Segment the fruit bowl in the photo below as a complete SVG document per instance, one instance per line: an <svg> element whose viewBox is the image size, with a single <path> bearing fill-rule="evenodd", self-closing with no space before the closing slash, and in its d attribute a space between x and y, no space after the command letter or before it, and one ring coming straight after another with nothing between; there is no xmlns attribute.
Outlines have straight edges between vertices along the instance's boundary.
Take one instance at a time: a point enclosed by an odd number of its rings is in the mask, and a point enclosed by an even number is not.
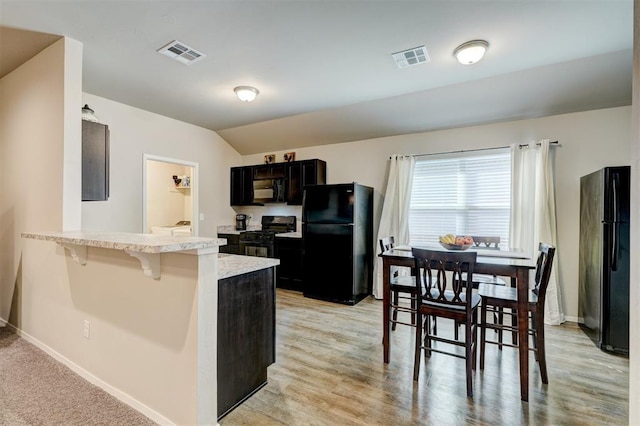
<svg viewBox="0 0 640 426"><path fill-rule="evenodd" d="M464 245L450 244L449 244L441 242L440 243L441 246L448 250L452 250L463 251L469 249L473 244Z"/></svg>

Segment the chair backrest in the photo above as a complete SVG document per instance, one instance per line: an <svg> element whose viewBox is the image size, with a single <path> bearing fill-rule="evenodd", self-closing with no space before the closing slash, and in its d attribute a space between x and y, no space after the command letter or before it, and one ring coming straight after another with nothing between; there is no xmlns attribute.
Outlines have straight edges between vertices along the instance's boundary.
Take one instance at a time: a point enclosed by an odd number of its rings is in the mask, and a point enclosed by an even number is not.
<svg viewBox="0 0 640 426"><path fill-rule="evenodd" d="M538 303L544 306L544 302L553 264L556 248L548 244L543 243L539 243L538 256L536 265L535 280L535 286L532 291L538 296Z"/></svg>
<svg viewBox="0 0 640 426"><path fill-rule="evenodd" d="M477 247L493 249L499 249L500 240L499 236L495 237L487 236L472 236L475 246Z"/></svg>
<svg viewBox="0 0 640 426"><path fill-rule="evenodd" d="M394 246L394 239L393 235L388 237L384 237L379 240L380 244L381 252L385 252L392 249Z"/></svg>
<svg viewBox="0 0 640 426"><path fill-rule="evenodd" d="M414 274L421 279L416 280L417 293L422 295L421 300L447 305L465 306L469 307L471 303L473 287L473 271L475 267L477 252L449 252L412 248L412 252L415 260L415 267ZM451 272L450 276L451 280L448 280L447 271Z"/></svg>

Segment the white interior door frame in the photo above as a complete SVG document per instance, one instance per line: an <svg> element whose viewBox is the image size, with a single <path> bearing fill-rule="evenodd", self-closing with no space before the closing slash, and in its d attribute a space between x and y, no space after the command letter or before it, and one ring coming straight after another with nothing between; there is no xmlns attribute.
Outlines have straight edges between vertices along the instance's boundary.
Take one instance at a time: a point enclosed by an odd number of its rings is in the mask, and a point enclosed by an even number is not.
<svg viewBox="0 0 640 426"><path fill-rule="evenodd" d="M199 234L199 206L198 202L199 184L199 164L195 162L143 153L143 189L142 187L143 201L142 211L143 217L142 225L143 231L141 232L146 232L147 228L147 204L148 200L147 187L147 164L149 160L186 166L193 168L193 175L191 179L192 219L191 217L192 235L197 237Z"/></svg>

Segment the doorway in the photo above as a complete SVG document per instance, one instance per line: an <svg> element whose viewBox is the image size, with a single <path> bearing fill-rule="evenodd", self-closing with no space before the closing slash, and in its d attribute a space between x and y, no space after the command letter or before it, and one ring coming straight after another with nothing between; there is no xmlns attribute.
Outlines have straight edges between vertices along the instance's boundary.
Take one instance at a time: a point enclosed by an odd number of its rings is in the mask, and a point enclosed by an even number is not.
<svg viewBox="0 0 640 426"><path fill-rule="evenodd" d="M187 235L198 236L198 193L197 189L198 181L198 163L177 159L162 157L143 153L143 233L152 233L166 235Z"/></svg>

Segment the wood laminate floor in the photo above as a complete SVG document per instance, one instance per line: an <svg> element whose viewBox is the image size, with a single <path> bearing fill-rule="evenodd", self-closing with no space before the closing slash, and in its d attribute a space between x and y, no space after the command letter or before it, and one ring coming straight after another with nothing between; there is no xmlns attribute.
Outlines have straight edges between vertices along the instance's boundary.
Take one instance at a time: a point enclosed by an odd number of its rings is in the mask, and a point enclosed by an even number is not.
<svg viewBox="0 0 640 426"><path fill-rule="evenodd" d="M382 302L369 297L355 306L346 306L304 298L299 292L277 289L277 362L268 369L269 383L243 404L220 421L221 426L244 425L453 425L465 424L605 425L623 425L628 423L628 359L599 351L574 323L546 327L547 357L549 384L543 386L532 352L530 360L530 402L520 402L517 349L505 348L501 353L495 345L488 345L485 369L474 374L474 399L466 398L464 360L435 353L422 366L419 381L412 381L414 330L403 325L391 334L391 363L384 365L382 353ZM439 333L451 332L452 328L439 321Z"/></svg>

